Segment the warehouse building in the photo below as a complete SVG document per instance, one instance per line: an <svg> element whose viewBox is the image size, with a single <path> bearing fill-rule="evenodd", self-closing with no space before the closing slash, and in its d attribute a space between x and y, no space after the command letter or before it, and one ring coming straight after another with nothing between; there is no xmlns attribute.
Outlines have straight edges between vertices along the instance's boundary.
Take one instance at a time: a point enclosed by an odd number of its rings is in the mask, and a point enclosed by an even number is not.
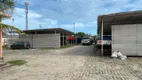
<svg viewBox="0 0 142 80"><path fill-rule="evenodd" d="M31 45L31 48L60 48L62 46L69 45L69 43L67 41L67 36L75 34L73 32L60 28L52 28L48 29L42 29L28 30L22 31L26 33L26 35L19 35L19 39L18 40L14 40L12 39L8 41L8 46L10 47L11 44L17 41L29 41Z"/></svg>
<svg viewBox="0 0 142 80"><path fill-rule="evenodd" d="M111 50L112 52L117 51L119 51L123 53L121 54L132 56L142 56L142 11L134 11L130 12L124 12L112 14L102 15L98 16L98 35L100 36L107 35L111 35L112 37L112 43Z"/></svg>

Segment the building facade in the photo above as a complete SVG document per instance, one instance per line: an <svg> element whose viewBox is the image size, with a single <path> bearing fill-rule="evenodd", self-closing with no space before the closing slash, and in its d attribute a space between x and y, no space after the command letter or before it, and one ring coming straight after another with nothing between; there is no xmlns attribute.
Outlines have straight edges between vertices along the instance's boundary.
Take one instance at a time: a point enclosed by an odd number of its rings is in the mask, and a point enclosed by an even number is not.
<svg viewBox="0 0 142 80"><path fill-rule="evenodd" d="M29 41L31 45L31 48L60 48L62 46L68 45L67 40L67 36L71 35L74 33L67 30L59 28L51 28L49 29L43 29L29 30L23 31L27 34L23 35L20 35L18 40L14 41L16 40L9 40L9 48L10 46L10 45L17 41Z"/></svg>
<svg viewBox="0 0 142 80"><path fill-rule="evenodd" d="M98 35L100 36L107 35L111 35L112 37L112 43L111 50L112 52L117 51L123 52L122 53L122 54L130 56L142 56L142 11L134 11L130 12L124 12L112 14L102 15L98 16Z"/></svg>

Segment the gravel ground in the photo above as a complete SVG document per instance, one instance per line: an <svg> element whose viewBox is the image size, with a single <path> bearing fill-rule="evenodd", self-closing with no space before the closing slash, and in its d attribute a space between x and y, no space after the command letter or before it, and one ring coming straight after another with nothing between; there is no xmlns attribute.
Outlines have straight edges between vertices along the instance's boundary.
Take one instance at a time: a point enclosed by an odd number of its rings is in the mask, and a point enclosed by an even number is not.
<svg viewBox="0 0 142 80"><path fill-rule="evenodd" d="M94 49L93 45L91 46L76 46L71 48L55 50L8 50L4 51L4 53L5 61L21 59L28 61L29 62L25 65L21 66L16 66L7 68L0 70L0 80L142 80L142 58L140 57L130 57L126 60L112 59L108 57L96 56L95 57Z"/></svg>

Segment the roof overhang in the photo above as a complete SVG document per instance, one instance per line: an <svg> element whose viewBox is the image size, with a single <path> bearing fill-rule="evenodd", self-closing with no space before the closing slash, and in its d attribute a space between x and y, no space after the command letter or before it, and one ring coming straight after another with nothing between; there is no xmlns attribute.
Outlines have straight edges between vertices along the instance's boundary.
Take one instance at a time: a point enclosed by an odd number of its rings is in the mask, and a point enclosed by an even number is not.
<svg viewBox="0 0 142 80"><path fill-rule="evenodd" d="M47 29L41 29L27 30L22 31L25 32L27 34L49 34L58 33L62 34L73 35L74 33L70 31L60 28L51 28Z"/></svg>
<svg viewBox="0 0 142 80"><path fill-rule="evenodd" d="M101 34L102 22L103 20L103 27L105 36L106 35L110 35L111 33L111 25L115 25L130 24L142 24L142 11L133 11L129 12L125 12L110 14L106 15L102 15L98 16L98 34Z"/></svg>

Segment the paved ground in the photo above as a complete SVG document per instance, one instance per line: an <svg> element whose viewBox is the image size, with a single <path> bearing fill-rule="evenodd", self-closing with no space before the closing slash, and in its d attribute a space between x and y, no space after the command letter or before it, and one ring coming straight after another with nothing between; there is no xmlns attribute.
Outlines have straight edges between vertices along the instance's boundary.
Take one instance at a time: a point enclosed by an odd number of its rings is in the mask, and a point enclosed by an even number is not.
<svg viewBox="0 0 142 80"><path fill-rule="evenodd" d="M17 50L11 51L13 50L4 51L5 54L4 55L6 61L10 60L21 59L28 61L29 62L25 65L21 66L17 66L3 69L4 70L0 70L0 80L142 80L142 58L140 57L135 57L127 58L129 59L123 61L118 59L112 59L108 57L103 57L95 56L94 50L93 46L76 46L71 48L58 50Z"/></svg>

